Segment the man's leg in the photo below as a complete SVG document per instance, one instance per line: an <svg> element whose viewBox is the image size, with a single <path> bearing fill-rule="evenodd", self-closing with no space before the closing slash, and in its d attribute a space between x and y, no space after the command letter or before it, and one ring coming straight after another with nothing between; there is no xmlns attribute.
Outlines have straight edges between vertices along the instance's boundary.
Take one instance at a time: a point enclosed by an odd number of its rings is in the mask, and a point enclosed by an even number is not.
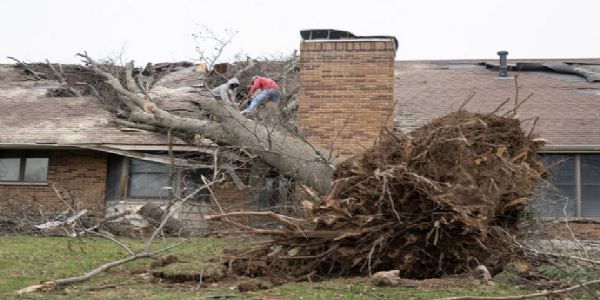
<svg viewBox="0 0 600 300"><path fill-rule="evenodd" d="M242 111L241 113L252 113L256 112L256 108L261 104L268 99L268 90L264 90L266 91L262 91L257 95L255 96L249 107Z"/></svg>
<svg viewBox="0 0 600 300"><path fill-rule="evenodd" d="M274 90L268 90L268 100L274 101L275 102L279 102L281 98L281 91L277 89L272 89Z"/></svg>

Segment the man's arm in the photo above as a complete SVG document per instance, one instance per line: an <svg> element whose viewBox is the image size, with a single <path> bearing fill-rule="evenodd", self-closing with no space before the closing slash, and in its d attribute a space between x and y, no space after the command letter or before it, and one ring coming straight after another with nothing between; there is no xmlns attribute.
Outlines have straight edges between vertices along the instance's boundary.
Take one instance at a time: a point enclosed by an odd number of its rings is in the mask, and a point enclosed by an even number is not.
<svg viewBox="0 0 600 300"><path fill-rule="evenodd" d="M220 95L221 98L224 103L231 105L231 102L229 98L228 88L226 84L225 86L221 87L219 91Z"/></svg>
<svg viewBox="0 0 600 300"><path fill-rule="evenodd" d="M258 88L259 88L260 84L260 78L259 78L255 80L254 81L254 82L250 89L248 93L248 97L251 97Z"/></svg>

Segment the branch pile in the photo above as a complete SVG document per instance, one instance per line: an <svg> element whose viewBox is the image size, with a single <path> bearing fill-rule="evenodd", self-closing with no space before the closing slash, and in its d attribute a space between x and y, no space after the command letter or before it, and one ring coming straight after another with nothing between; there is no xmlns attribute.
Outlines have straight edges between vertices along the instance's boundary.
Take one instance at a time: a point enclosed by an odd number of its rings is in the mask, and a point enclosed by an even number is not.
<svg viewBox="0 0 600 300"><path fill-rule="evenodd" d="M536 151L543 142L523 133L519 119L490 114L484 115L461 110L433 121L408 135L394 135L385 131L372 149L337 166L331 191L323 201L312 209L307 204L306 221L279 218L282 228L273 230L244 229L255 233L268 235L273 239L272 243L255 249L229 252L227 262L230 272L241 275L286 277L368 275L378 271L397 269L402 277L427 278L466 272L478 265L486 265L493 274L501 271L515 252L510 243L510 236L515 235L526 197L534 192L543 169L535 159ZM234 225L233 215L208 217L213 220L222 220Z"/></svg>

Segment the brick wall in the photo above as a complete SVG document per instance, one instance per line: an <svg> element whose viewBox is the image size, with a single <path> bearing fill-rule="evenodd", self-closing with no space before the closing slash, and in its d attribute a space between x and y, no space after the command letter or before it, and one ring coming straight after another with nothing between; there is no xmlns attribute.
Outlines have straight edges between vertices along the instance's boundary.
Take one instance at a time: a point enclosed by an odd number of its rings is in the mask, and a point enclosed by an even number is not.
<svg viewBox="0 0 600 300"><path fill-rule="evenodd" d="M101 152L86 150L49 150L48 175L48 183L44 185L22 185L0 184L0 208L6 212L8 208L12 209L25 208L29 207L34 210L41 209L46 213L50 214L57 211L63 211L67 208L58 198L53 188L53 184L61 191L67 190L81 202L81 208L87 208L97 214L105 214L105 193L107 169L107 155ZM62 192L62 196L68 201L70 196Z"/></svg>
<svg viewBox="0 0 600 300"><path fill-rule="evenodd" d="M225 182L216 185L212 188L215 196L218 200L223 208L227 211L237 211L248 210L246 199L246 195L248 192L248 190L239 190L233 182Z"/></svg>
<svg viewBox="0 0 600 300"><path fill-rule="evenodd" d="M333 150L336 155L345 156L361 152L373 144L380 131L384 127L391 129L393 125L395 43L390 39L369 39L365 40L314 40L301 42L300 63L299 114L298 120L302 133L310 142L327 150Z"/></svg>

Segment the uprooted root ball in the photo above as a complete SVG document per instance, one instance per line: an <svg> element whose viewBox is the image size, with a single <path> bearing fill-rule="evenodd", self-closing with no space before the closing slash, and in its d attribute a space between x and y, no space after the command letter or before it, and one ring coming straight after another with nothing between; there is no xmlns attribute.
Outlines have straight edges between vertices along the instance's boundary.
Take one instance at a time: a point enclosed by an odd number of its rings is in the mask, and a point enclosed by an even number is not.
<svg viewBox="0 0 600 300"><path fill-rule="evenodd" d="M509 241L516 232L520 214L524 207L526 197L534 192L543 167L535 159L535 153L541 144L523 132L518 119L459 111L435 120L407 135L383 133L373 148L344 162L337 167L333 186L328 196L312 212L314 219L272 233L273 243L251 251L246 250L229 253L228 263L230 270L237 274L251 276L287 276L295 278L306 276L335 276L369 274L377 271L397 269L402 277L425 278L465 272L482 263L493 273L501 271L514 252Z"/></svg>

